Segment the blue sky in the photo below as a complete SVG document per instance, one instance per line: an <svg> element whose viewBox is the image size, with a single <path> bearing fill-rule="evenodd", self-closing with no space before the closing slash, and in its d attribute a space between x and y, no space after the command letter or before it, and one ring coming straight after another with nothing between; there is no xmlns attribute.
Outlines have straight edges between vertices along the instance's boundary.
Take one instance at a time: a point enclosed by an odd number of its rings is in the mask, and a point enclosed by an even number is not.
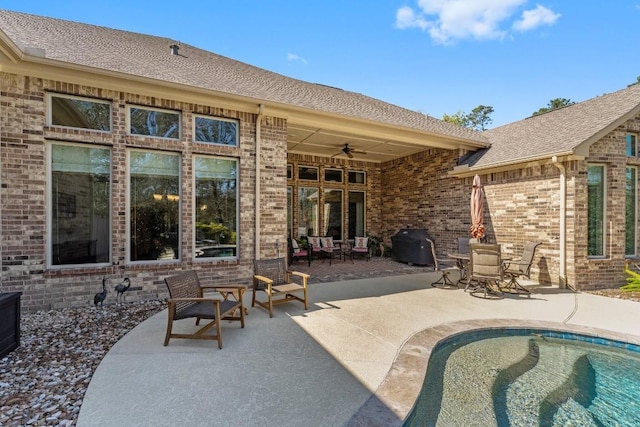
<svg viewBox="0 0 640 427"><path fill-rule="evenodd" d="M640 0L580 1L558 0L388 0L377 2L360 0L286 1L225 0L164 2L111 0L107 2L2 0L2 8L171 38L256 66L309 82L321 83L360 93L439 118L458 111L469 112L480 104L494 107L490 128L525 118L555 98L566 98L577 102L624 88L640 76Z"/></svg>

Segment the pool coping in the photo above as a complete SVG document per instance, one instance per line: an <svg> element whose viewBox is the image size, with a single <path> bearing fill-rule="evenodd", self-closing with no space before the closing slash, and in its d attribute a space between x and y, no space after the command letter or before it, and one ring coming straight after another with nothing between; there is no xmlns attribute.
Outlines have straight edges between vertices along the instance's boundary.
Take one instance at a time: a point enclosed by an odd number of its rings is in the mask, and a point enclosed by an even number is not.
<svg viewBox="0 0 640 427"><path fill-rule="evenodd" d="M407 339L400 349L387 375L376 391L349 421L346 425L350 427L386 427L401 426L411 411L421 391L425 378L431 353L439 343L461 333L504 328L542 329L555 332L576 334L640 345L640 336L585 326L557 322L514 319L478 319L445 323L417 332Z"/></svg>

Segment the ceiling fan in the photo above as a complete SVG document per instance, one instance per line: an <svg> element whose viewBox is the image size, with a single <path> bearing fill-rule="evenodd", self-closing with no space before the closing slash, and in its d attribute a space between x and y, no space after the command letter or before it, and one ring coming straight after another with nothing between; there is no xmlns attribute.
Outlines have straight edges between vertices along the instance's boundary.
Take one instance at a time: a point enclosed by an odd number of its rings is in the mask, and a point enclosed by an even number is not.
<svg viewBox="0 0 640 427"><path fill-rule="evenodd" d="M353 154L367 154L366 152L357 150L351 148L348 143L345 143L343 148L342 148L341 152L345 154L350 158L354 158ZM332 156L333 157L334 157L342 153L338 153Z"/></svg>

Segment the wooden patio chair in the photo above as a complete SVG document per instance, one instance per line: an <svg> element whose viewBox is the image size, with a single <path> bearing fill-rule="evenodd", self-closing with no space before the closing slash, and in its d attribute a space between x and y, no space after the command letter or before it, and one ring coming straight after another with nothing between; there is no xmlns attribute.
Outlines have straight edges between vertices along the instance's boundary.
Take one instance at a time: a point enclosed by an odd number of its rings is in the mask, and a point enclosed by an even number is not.
<svg viewBox="0 0 640 427"><path fill-rule="evenodd" d="M192 270L188 270L164 279L171 296L168 300L168 322L164 345L167 346L171 338L201 339L218 340L218 348L222 348L221 320L240 321L242 329L245 325L244 320L245 310L242 297L247 286L243 285L201 285L196 272ZM187 318L196 318L195 325L199 325L201 319L212 320L192 333L172 333L174 321ZM221 292L221 290L227 293L236 291L238 295L237 301L225 297L217 298L208 295L204 297L204 291ZM216 327L216 335L206 334L212 327ZM240 315L235 315L236 311Z"/></svg>
<svg viewBox="0 0 640 427"><path fill-rule="evenodd" d="M470 256L467 288L469 288L471 295L486 298L502 298L502 292L500 286L503 280L503 267L501 257L501 246L498 244L492 244L472 243L470 246Z"/></svg>
<svg viewBox="0 0 640 427"><path fill-rule="evenodd" d="M512 293L524 293L530 295L530 291L522 286L517 279L523 277L530 278L530 271L535 254L536 249L542 242L530 242L525 243L522 256L519 258L504 262L505 266L504 271L505 276L509 279L503 289L507 292Z"/></svg>
<svg viewBox="0 0 640 427"><path fill-rule="evenodd" d="M310 276L308 274L289 270L287 268L285 258L276 258L274 259L263 259L254 261L254 269L252 307L257 304L266 309L269 313L270 318L273 317L273 306L291 301L299 301L303 303L306 311L308 308L308 298L307 283ZM258 292L265 292L267 299L266 301L261 301L256 298ZM298 282L291 281L294 276Z"/></svg>

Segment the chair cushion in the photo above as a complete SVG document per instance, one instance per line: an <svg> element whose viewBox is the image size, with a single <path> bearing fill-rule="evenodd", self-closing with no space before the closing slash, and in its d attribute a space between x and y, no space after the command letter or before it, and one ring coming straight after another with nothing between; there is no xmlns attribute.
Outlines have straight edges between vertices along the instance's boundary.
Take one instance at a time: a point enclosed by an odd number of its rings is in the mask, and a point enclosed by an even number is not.
<svg viewBox="0 0 640 427"><path fill-rule="evenodd" d="M333 248L334 246L333 237L322 237L320 238L321 246L324 248Z"/></svg>
<svg viewBox="0 0 640 427"><path fill-rule="evenodd" d="M308 239L309 244L312 246L313 250L317 250L321 248L320 237L316 237L310 236Z"/></svg>
<svg viewBox="0 0 640 427"><path fill-rule="evenodd" d="M292 239L291 242L292 248L294 253L296 253L300 252L300 249L298 244L296 240L294 239Z"/></svg>
<svg viewBox="0 0 640 427"><path fill-rule="evenodd" d="M364 249L368 247L368 237L355 237L354 248L357 249Z"/></svg>

